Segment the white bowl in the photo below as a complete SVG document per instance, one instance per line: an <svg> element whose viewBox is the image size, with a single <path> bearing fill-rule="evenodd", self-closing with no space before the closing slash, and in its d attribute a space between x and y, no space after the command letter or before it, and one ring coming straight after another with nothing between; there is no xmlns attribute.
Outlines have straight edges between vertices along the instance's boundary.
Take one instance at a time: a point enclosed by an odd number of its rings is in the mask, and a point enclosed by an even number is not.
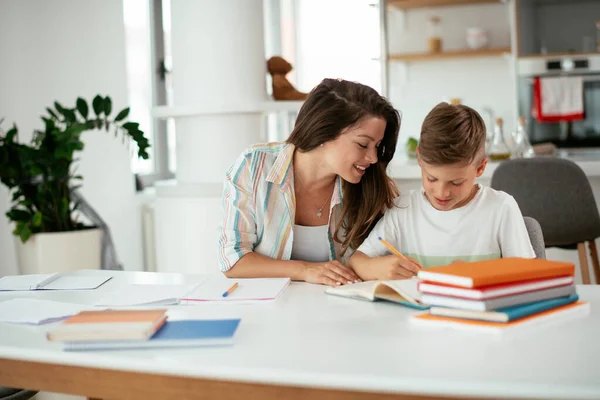
<svg viewBox="0 0 600 400"><path fill-rule="evenodd" d="M469 48L475 50L482 49L488 47L489 43L489 35L488 31L482 28L474 27L470 27L472 28L467 28L466 37L466 41Z"/></svg>

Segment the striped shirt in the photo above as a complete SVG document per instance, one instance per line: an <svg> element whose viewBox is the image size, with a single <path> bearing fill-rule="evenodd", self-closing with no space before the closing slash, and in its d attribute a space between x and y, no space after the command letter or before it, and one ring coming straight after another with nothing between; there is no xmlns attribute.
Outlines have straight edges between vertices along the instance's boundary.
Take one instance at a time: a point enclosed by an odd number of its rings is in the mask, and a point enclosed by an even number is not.
<svg viewBox="0 0 600 400"><path fill-rule="evenodd" d="M233 267L241 257L250 252L255 252L274 259L291 260L296 202L294 186L293 161L295 146L287 143L270 143L251 146L243 152L226 174L224 185L222 202L223 210L223 222L220 228L218 258L221 271L226 271ZM341 244L333 240L335 229L341 213L342 190L340 177L337 177L329 210L329 238L330 260L335 260L341 249Z"/></svg>

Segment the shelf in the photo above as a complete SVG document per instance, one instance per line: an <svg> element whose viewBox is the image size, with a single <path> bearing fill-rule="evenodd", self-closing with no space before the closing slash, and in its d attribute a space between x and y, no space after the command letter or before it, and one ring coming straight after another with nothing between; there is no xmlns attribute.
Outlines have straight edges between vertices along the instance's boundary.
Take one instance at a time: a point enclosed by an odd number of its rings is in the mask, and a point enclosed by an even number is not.
<svg viewBox="0 0 600 400"><path fill-rule="evenodd" d="M502 56L511 52L510 48L506 47L507 48L492 48L476 50L455 50L438 53L418 53L396 54L390 54L387 58L391 61L400 61L404 62L421 61L431 61L451 59L484 57L497 56Z"/></svg>
<svg viewBox="0 0 600 400"><path fill-rule="evenodd" d="M401 9L410 9L430 7L438 7L460 5L470 5L492 3L500 3L502 0L388 0L387 4Z"/></svg>
<svg viewBox="0 0 600 400"><path fill-rule="evenodd" d="M560 53L561 52L557 53L538 54L526 55L522 55L518 56L518 59L542 59L563 58L589 57L595 56L599 56L600 52L564 52Z"/></svg>
<svg viewBox="0 0 600 400"><path fill-rule="evenodd" d="M206 115L233 114L260 114L264 113L285 111L290 112L298 112L304 101L282 101L268 100L266 101L258 102L251 104L233 104L223 105L215 104L208 106L193 105L179 106L161 106L153 107L151 111L152 117L160 119L182 117L190 117Z"/></svg>

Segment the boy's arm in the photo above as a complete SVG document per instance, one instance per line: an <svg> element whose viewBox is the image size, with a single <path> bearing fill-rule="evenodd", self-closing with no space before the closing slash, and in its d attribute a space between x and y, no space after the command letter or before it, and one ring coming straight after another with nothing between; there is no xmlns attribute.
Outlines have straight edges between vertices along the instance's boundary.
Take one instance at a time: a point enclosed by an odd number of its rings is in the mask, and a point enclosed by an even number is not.
<svg viewBox="0 0 600 400"><path fill-rule="evenodd" d="M348 264L357 274L363 280L382 280L403 279L410 278L418 272L419 266L411 261L392 255L388 255L389 251L378 238L381 237L397 248L400 243L399 237L400 233L398 228L394 222L394 208L386 212L376 225L362 244L349 259Z"/></svg>
<svg viewBox="0 0 600 400"><path fill-rule="evenodd" d="M361 251L357 250L350 258L348 262L348 266L352 268L360 278L364 281L370 280L374 280L383 279L377 273L377 272L372 266L373 261L377 260L377 258L372 258L367 255Z"/></svg>
<svg viewBox="0 0 600 400"><path fill-rule="evenodd" d="M499 242L501 250L501 255L503 258L510 257L535 258L535 253L531 244L522 214L514 198L511 196L504 204L503 210L500 223L499 238Z"/></svg>

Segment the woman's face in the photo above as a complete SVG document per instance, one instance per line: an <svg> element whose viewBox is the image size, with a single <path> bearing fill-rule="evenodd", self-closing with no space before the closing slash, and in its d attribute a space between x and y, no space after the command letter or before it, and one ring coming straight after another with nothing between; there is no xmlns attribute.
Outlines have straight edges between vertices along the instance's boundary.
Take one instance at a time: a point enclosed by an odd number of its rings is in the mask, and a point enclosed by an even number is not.
<svg viewBox="0 0 600 400"><path fill-rule="evenodd" d="M378 147L383 139L386 126L386 120L376 117L368 117L363 119L353 126L344 130L336 139L323 144L323 149L326 165L331 171L350 183L359 183L367 168L378 161Z"/></svg>

